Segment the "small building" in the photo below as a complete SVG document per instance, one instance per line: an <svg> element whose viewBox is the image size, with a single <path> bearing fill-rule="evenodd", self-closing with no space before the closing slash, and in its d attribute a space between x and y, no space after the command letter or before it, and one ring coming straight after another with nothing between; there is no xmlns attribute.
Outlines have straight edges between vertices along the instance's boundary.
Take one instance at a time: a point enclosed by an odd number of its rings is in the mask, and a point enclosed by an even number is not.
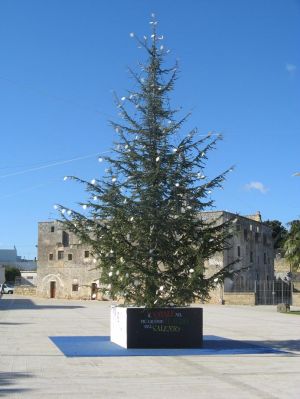
<svg viewBox="0 0 300 399"><path fill-rule="evenodd" d="M37 271L31 271L33 270L25 271L21 270L21 275L19 283L21 285L32 286L36 286L37 278Z"/></svg>
<svg viewBox="0 0 300 399"><path fill-rule="evenodd" d="M18 256L16 247L12 248L14 249L0 249L0 264L2 264L6 266L10 266L15 267L21 270L36 270L37 266L36 259L32 260L25 259L20 256Z"/></svg>
<svg viewBox="0 0 300 399"><path fill-rule="evenodd" d="M62 223L58 221L42 222L38 224L38 257L37 280L37 295L49 298L86 299L91 299L98 292L100 271L97 267L96 260L93 258L89 248L81 243L79 239L72 232L66 231Z"/></svg>

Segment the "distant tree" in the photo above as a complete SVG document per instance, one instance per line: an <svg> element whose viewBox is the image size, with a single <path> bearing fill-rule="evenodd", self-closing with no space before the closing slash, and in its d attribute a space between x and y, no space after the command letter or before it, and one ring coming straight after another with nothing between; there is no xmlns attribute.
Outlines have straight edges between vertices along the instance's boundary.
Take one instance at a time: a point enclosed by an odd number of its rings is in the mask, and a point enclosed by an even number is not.
<svg viewBox="0 0 300 399"><path fill-rule="evenodd" d="M15 267L11 266L5 266L5 280L8 282L15 282L16 277L20 277L21 275L21 273L19 269Z"/></svg>
<svg viewBox="0 0 300 399"><path fill-rule="evenodd" d="M284 248L284 245L288 235L288 231L279 220L268 220L263 223L272 229L272 237L274 241L274 249L279 249Z"/></svg>
<svg viewBox="0 0 300 399"><path fill-rule="evenodd" d="M286 259L287 259L291 266L291 270L294 271L300 269L300 220L294 220L289 223L290 229L284 246L285 254Z"/></svg>

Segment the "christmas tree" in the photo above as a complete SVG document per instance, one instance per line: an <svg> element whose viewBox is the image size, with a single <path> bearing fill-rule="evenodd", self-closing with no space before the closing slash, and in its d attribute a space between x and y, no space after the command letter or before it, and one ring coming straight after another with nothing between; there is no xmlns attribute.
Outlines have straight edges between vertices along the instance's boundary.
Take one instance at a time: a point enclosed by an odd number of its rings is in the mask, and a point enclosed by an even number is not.
<svg viewBox="0 0 300 399"><path fill-rule="evenodd" d="M59 206L63 221L68 229L76 234L82 242L88 244L98 264L104 291L113 299L123 297L126 304L132 303L139 306L154 307L189 304L196 300L205 301L209 296L209 292L229 274L230 265L208 277L204 262L228 246L229 232L229 222L223 223L219 220L209 222L202 219L201 213L214 205L210 195L212 190L220 187L230 169L212 179L206 177L204 171L208 152L214 148L221 136L209 135L200 138L195 128L178 141L178 137L188 116L176 120L176 111L171 109L169 103L169 94L173 91L178 72L177 64L171 68L165 66L168 52L162 43L163 39L157 32L157 22L153 15L151 37L137 38L133 33L129 34L146 51L147 59L141 66L141 73L131 72L136 82L137 89L129 92L122 98L115 97L121 121L110 123L119 136L111 155L98 159L108 163L105 177L89 182L76 177L69 177L85 184L89 199L81 205L87 212L79 212Z"/></svg>

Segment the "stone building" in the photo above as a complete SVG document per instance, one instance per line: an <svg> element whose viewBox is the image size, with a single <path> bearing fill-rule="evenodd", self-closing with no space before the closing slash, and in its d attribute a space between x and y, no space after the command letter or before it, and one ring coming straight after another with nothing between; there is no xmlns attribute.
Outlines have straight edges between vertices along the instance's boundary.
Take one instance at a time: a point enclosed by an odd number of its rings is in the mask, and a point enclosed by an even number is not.
<svg viewBox="0 0 300 399"><path fill-rule="evenodd" d="M37 280L37 295L42 297L53 298L84 299L91 299L94 293L96 293L99 285L99 277L100 271L96 267L96 261L92 256L89 249L86 245L82 245L77 237L72 233L65 230L62 224L58 221L40 222L38 228L38 257Z"/></svg>
<svg viewBox="0 0 300 399"><path fill-rule="evenodd" d="M232 236L229 249L217 254L208 261L206 265L210 274L231 263L237 261L232 267L236 270L241 270L233 279L225 278L224 285L220 285L218 289L211 293L211 302L218 303L254 304L258 302L256 293L258 288L265 284L271 283L274 279L274 254L272 234L272 230L267 226L262 223L261 216L258 211L256 215L244 216L236 215L232 213L224 211L217 211L215 212L203 212L202 219L210 221L214 220L222 222L232 219Z"/></svg>
<svg viewBox="0 0 300 399"><path fill-rule="evenodd" d="M79 298L90 299L99 286L99 280L100 270L95 268L96 262L92 257L89 248L81 243L74 234L65 230L59 221L39 223L38 248L37 295L46 297L67 298ZM227 294L227 303L230 303L230 293L235 293L231 300L236 302L237 292L253 292L256 281L271 281L274 277L274 262L272 233L271 229L263 224L259 212L255 215L243 217L224 211L204 212L200 215L204 220L222 222L230 219L234 221L230 249L217 254L207 262L208 274L212 274L235 260L240 260L232 266L237 270L244 269L238 276L231 280L226 278L225 283L212 293L212 302L222 302ZM240 297L240 301L246 301Z"/></svg>

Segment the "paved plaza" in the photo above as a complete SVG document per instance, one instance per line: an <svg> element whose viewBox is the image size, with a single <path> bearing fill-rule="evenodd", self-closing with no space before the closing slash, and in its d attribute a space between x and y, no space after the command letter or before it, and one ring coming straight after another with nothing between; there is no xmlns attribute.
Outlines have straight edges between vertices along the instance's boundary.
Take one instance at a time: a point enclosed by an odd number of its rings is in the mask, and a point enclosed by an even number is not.
<svg viewBox="0 0 300 399"><path fill-rule="evenodd" d="M0 299L0 397L19 398L88 398L147 398L151 399L228 398L248 399L257 398L300 398L300 315L284 314L277 313L275 307L222 306L204 305L204 336L209 337L226 338L246 349L237 351L235 345L230 349L218 348L195 355L157 355L153 354L138 356L76 356L68 356L55 343L55 338L68 337L72 340L104 337L109 335L109 318L110 302L51 300L5 295ZM259 348L252 351L246 348Z"/></svg>

